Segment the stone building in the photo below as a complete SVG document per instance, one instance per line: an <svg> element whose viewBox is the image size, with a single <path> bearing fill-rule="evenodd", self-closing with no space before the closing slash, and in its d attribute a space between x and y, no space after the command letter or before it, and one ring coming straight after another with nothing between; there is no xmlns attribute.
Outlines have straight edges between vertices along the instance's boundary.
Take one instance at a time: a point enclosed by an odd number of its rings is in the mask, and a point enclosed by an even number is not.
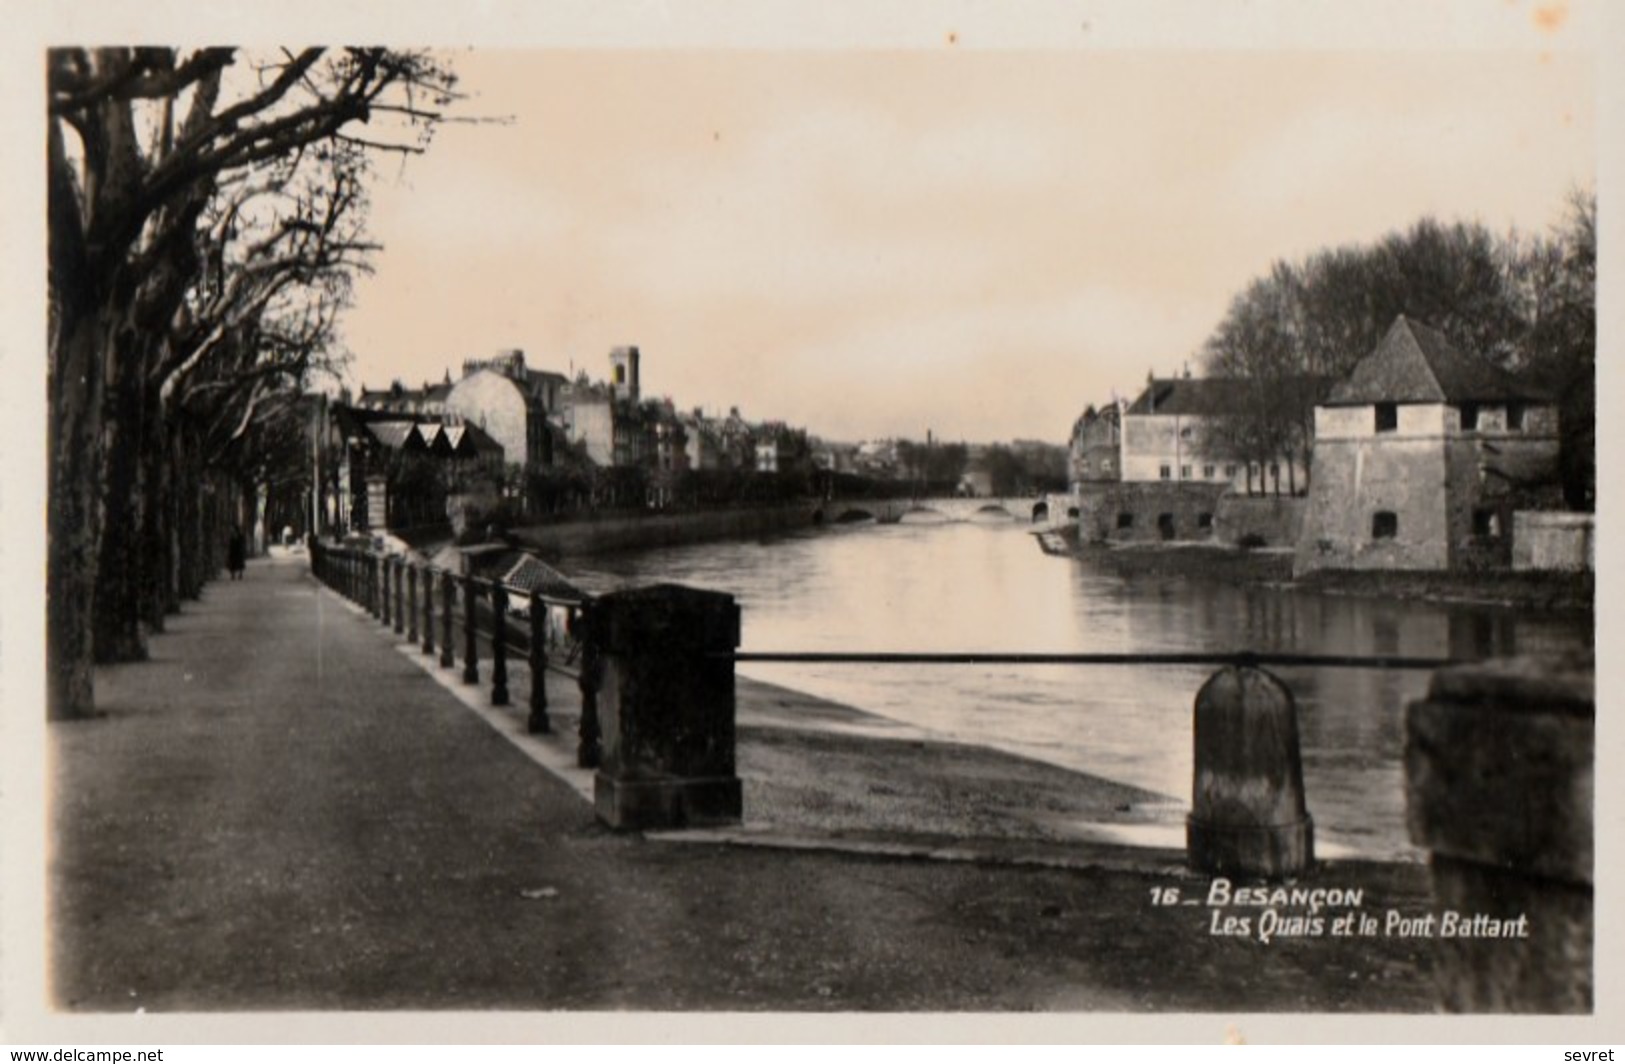
<svg viewBox="0 0 1625 1064"><path fill-rule="evenodd" d="M1068 461L1068 478L1073 495L1078 494L1085 483L1115 482L1122 479L1122 402L1115 401L1098 409L1090 405L1075 423L1070 437Z"/></svg>
<svg viewBox="0 0 1625 1064"><path fill-rule="evenodd" d="M1453 570L1510 565L1513 511L1554 508L1561 498L1557 484L1558 436L1557 408L1545 395L1483 359L1460 352L1438 331L1401 315L1373 351L1359 362L1315 410L1315 440L1310 497L1296 551L1295 570L1338 569Z"/></svg>
<svg viewBox="0 0 1625 1064"><path fill-rule="evenodd" d="M1213 419L1237 407L1247 385L1245 381L1225 378L1186 378L1149 379L1145 391L1121 413L1121 440L1120 479L1125 482L1151 482L1232 484L1237 492L1289 493L1308 482L1303 466L1285 458L1267 462L1248 462L1205 455L1202 441Z"/></svg>
<svg viewBox="0 0 1625 1064"><path fill-rule="evenodd" d="M556 373L529 369L522 350L509 350L489 360L465 360L462 378L450 387L444 401L444 409L480 427L503 447L507 461L531 471L551 467L556 461L556 441L548 421L559 412L566 378Z"/></svg>
<svg viewBox="0 0 1625 1064"><path fill-rule="evenodd" d="M331 479L323 488L329 527L359 530L394 530L443 523L449 515L448 504L455 496L491 492L500 473L504 455L501 446L486 433L454 416L362 408L335 402L329 408L328 434L322 445L323 452L342 459L330 462Z"/></svg>

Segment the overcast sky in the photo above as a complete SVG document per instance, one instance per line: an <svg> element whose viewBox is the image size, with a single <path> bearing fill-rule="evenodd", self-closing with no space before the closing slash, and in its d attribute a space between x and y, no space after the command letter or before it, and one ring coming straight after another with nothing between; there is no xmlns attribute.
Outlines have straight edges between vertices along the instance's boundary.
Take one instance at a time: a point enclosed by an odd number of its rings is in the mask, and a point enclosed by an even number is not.
<svg viewBox="0 0 1625 1064"><path fill-rule="evenodd" d="M481 50L451 54L476 114L513 116L512 124L448 128L400 174L390 165L374 195L373 232L386 247L346 323L357 379L375 388L398 376L413 385L503 348L523 348L532 366L604 376L611 346L640 345L645 393L715 410L737 404L750 419L781 418L831 438L1062 439L1084 405L1135 393L1151 369L1164 376L1189 363L1235 293L1272 262L1338 243L1370 241L1426 215L1541 231L1560 219L1568 190L1594 184L1594 94L1589 59L1567 52L983 51L948 48L909 51Z"/></svg>

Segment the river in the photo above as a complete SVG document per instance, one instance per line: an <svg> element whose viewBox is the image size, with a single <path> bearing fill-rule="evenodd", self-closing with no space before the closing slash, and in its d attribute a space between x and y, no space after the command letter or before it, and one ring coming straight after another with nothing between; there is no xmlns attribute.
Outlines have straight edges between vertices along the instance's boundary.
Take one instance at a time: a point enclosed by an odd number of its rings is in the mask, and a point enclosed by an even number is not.
<svg viewBox="0 0 1625 1064"><path fill-rule="evenodd" d="M571 568L595 589L664 580L729 592L741 603L743 651L1100 652L1222 652L1239 650L1470 657L1585 647L1591 642L1590 623L1570 615L1350 597L1173 578L1117 578L1080 559L1043 555L1023 524L992 519L963 522L927 521L812 529L754 541L703 544L587 558ZM1199 666L796 665L741 663L740 673L904 721L951 739L996 748L1140 787L1188 804L1192 777L1191 715L1194 695L1213 669ZM1427 673L1293 668L1276 670L1297 696L1308 802L1322 853L1408 859L1418 857L1405 835L1402 766L1404 705L1425 692Z"/></svg>

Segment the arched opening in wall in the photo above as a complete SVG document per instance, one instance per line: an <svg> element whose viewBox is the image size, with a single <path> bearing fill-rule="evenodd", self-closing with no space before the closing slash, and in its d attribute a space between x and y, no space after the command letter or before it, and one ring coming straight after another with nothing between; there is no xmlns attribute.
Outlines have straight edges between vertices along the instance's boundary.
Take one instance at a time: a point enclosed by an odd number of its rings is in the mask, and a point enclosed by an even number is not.
<svg viewBox="0 0 1625 1064"><path fill-rule="evenodd" d="M1124 512L1117 513L1116 524L1117 530L1122 531L1132 530L1134 523L1134 516L1132 512Z"/></svg>
<svg viewBox="0 0 1625 1064"><path fill-rule="evenodd" d="M1032 523L1036 523L1047 520L1049 515L1049 508L1047 502L1042 501L1037 503L1032 507L1031 514Z"/></svg>
<svg viewBox="0 0 1625 1064"><path fill-rule="evenodd" d="M1197 529L1204 532L1211 532L1213 525L1213 514L1210 512L1200 512L1197 517Z"/></svg>
<svg viewBox="0 0 1625 1064"><path fill-rule="evenodd" d="M1159 537L1165 541L1174 539L1175 533L1175 522L1173 513L1164 513L1158 514L1157 525Z"/></svg>
<svg viewBox="0 0 1625 1064"><path fill-rule="evenodd" d="M1080 515L1080 511L1078 507L1069 507L1067 510L1067 517L1071 519L1077 519Z"/></svg>
<svg viewBox="0 0 1625 1064"><path fill-rule="evenodd" d="M841 512L836 519L837 524L849 524L875 520L874 514L864 510L852 509Z"/></svg>

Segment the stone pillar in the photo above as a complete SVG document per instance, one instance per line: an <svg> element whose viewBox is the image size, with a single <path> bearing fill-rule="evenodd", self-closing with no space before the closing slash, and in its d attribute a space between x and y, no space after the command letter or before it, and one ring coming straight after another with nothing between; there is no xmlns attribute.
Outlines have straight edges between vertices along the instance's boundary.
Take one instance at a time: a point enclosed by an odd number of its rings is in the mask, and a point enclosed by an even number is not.
<svg viewBox="0 0 1625 1064"><path fill-rule="evenodd" d="M1590 1012L1593 1007L1594 683L1592 662L1513 658L1442 670L1433 675L1427 698L1407 706L1405 754L1408 820L1412 841L1430 851L1433 892L1441 922L1454 912L1458 921L1485 918L1484 934L1440 936L1434 966L1443 1008L1457 1012ZM1501 936L1488 938L1490 923Z"/></svg>
<svg viewBox="0 0 1625 1064"><path fill-rule="evenodd" d="M600 819L615 829L665 828L739 822L742 809L741 784L735 769L735 680L731 653L739 643L739 612L732 596L671 585L661 585L609 594L593 603L590 630L603 651L597 704L603 754L595 781L595 806Z"/></svg>
<svg viewBox="0 0 1625 1064"><path fill-rule="evenodd" d="M1275 878L1299 874L1313 865L1313 831L1305 800L1294 697L1280 680L1260 668L1228 667L1214 674L1196 695L1194 729L1195 763L1192 810L1187 821L1188 862L1196 871Z"/></svg>

